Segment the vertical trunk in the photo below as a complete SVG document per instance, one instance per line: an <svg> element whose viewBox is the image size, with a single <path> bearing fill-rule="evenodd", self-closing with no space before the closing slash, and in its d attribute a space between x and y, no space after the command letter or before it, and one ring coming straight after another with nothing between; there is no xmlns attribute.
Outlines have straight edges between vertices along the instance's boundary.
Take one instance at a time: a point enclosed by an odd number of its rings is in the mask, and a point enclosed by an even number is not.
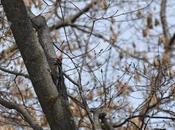
<svg viewBox="0 0 175 130"><path fill-rule="evenodd" d="M48 120L50 126L52 130L75 130L76 128L73 119L69 110L68 107L65 108L65 103L67 103L66 99L60 94L59 94L53 81L50 74L50 68L43 50L38 40L34 31L33 30L32 24L29 17L28 17L26 9L23 0L2 0L2 3L3 7L8 19L11 23L11 29L15 39L17 45L20 51L29 74L35 91L37 95L42 108ZM66 104L67 107L69 105L67 104Z"/></svg>

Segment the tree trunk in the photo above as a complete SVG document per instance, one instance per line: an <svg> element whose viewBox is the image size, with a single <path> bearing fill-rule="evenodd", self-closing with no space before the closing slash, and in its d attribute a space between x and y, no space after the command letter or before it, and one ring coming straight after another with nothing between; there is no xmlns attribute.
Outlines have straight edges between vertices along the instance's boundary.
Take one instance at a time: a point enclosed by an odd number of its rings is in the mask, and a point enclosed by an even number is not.
<svg viewBox="0 0 175 130"><path fill-rule="evenodd" d="M17 45L20 51L25 64L29 74L35 91L37 95L42 108L47 118L49 124L52 130L75 130L76 128L71 114L70 111L67 106L68 106L67 101L62 95L63 94L58 93L57 89L54 83L53 82L50 72L50 68L47 61L44 51L39 42L33 29L31 21L27 13L23 0L2 0L2 4L5 12L10 23L10 27L14 36Z"/></svg>

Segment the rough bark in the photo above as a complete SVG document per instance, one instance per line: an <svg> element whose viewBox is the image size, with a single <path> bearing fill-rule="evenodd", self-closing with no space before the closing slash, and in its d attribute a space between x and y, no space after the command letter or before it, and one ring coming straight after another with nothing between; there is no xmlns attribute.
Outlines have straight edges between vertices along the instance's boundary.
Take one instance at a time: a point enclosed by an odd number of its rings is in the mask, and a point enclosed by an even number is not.
<svg viewBox="0 0 175 130"><path fill-rule="evenodd" d="M42 108L48 120L50 126L52 130L76 130L75 125L69 110L63 106L65 102L63 97L59 94L54 83L53 82L50 72L50 68L47 61L44 51L41 46L39 42L33 29L31 21L27 14L27 12L23 1L21 0L2 0L2 4L5 12L7 16L9 22L11 22L11 26L10 27L14 36L17 45L20 51L27 69L35 91L37 95Z"/></svg>
<svg viewBox="0 0 175 130"><path fill-rule="evenodd" d="M30 16L34 27L37 31L39 42L42 47L44 51L51 70L52 79L53 79L55 85L56 85L59 94L60 92L61 96L63 96L65 103L65 108L69 107L66 105L68 101L66 87L64 83L64 79L62 71L62 59L58 59L58 58L54 49L53 43L51 39L49 31L49 27L47 25L46 21L44 17L40 15L39 16L35 16L30 10L28 10L29 16ZM71 117L71 114L70 115Z"/></svg>

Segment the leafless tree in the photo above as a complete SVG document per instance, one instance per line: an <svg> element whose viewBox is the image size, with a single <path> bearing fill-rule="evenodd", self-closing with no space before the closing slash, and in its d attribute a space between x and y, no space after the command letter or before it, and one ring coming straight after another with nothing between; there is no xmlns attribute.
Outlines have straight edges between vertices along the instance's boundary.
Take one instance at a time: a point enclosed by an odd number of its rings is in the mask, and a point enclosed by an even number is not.
<svg viewBox="0 0 175 130"><path fill-rule="evenodd" d="M139 1L121 0L73 0L75 1L61 0L1 0L0 15L0 86L0 124L3 129L28 129L41 130L45 129L58 130L75 130L79 129L92 130L138 130L165 129L171 127L175 128L175 106L174 98L175 94L174 73L174 47L175 33L173 29L175 24L172 20L175 17L173 12L174 6L174 2L169 0L143 0Z"/></svg>

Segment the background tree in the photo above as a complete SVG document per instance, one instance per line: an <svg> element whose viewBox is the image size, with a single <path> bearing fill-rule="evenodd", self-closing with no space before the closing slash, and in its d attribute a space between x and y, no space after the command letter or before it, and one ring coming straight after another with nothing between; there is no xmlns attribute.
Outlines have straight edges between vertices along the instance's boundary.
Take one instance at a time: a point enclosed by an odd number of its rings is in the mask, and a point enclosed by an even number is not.
<svg viewBox="0 0 175 130"><path fill-rule="evenodd" d="M144 0L138 1L108 0L77 0L73 1L61 0L23 0L6 0L2 0L0 28L1 28L0 47L1 45L0 60L0 75L1 79L0 98L1 109L0 110L0 122L4 129L31 129L39 129L50 128L54 130L71 130L83 128L84 129L97 130L101 129L106 130L111 130L115 129L120 130L139 130L144 129L150 130L158 128L164 129L174 127L175 114L174 101L175 86L174 85L174 41L175 37L174 30L174 22L171 20L174 19L174 2L169 0Z"/></svg>

